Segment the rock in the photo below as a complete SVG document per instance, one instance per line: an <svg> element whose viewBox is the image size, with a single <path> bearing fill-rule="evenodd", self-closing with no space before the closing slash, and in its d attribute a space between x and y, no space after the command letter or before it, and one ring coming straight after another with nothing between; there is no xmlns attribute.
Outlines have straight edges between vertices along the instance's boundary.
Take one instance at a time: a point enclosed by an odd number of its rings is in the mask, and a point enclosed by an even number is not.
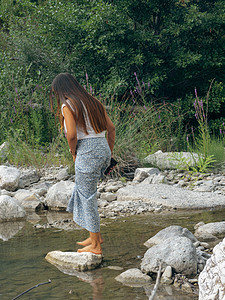
<svg viewBox="0 0 225 300"><path fill-rule="evenodd" d="M193 291L191 285L187 282L185 282L185 283L181 285L181 287L182 291L188 293L192 293Z"/></svg>
<svg viewBox="0 0 225 300"><path fill-rule="evenodd" d="M39 210L42 208L42 204L40 199L39 199L38 195L34 194L34 193L27 190L21 189L15 193L14 198L17 199L20 204L23 208L27 210L31 210L36 211L34 210Z"/></svg>
<svg viewBox="0 0 225 300"><path fill-rule="evenodd" d="M9 144L8 142L4 142L4 143L0 145L0 161L3 161L7 158L9 149Z"/></svg>
<svg viewBox="0 0 225 300"><path fill-rule="evenodd" d="M225 299L225 243L225 238L224 240L214 247L212 256L208 259L204 268L202 272L200 273L198 281L199 287L199 300L221 300Z"/></svg>
<svg viewBox="0 0 225 300"><path fill-rule="evenodd" d="M117 195L117 201L124 201L128 200L135 201L139 200L150 203L153 205L161 205L165 207L171 208L182 209L193 209L208 208L225 207L225 199L223 195L213 193L205 192L197 192L186 189L179 188L171 185L163 184L143 184L148 178L141 183L134 185L128 185L125 187L118 190Z"/></svg>
<svg viewBox="0 0 225 300"><path fill-rule="evenodd" d="M201 226L205 224L205 223L201 221L202 222L197 223L194 227L195 230Z"/></svg>
<svg viewBox="0 0 225 300"><path fill-rule="evenodd" d="M204 192L210 192L214 191L215 187L215 185L214 185L212 180L208 180L210 181L203 181L203 184L200 185L195 187L194 189L195 191Z"/></svg>
<svg viewBox="0 0 225 300"><path fill-rule="evenodd" d="M196 242L193 243L193 244L196 248L200 246L200 242L198 241Z"/></svg>
<svg viewBox="0 0 225 300"><path fill-rule="evenodd" d="M3 189L1 190L0 188L0 195L8 195L6 196L14 197L14 192L6 191L8 190Z"/></svg>
<svg viewBox="0 0 225 300"><path fill-rule="evenodd" d="M171 239L167 239L159 244L154 246L147 250L145 254L141 264L141 271L147 274L152 272L157 274L158 267L161 262L162 265L162 271L164 271L167 266L171 266L177 273L181 273L188 276L197 274L197 259L196 250L191 240L185 237L179 237L179 236Z"/></svg>
<svg viewBox="0 0 225 300"><path fill-rule="evenodd" d="M199 160L199 156L197 153L183 152L164 152L164 153L160 150L150 155L145 158L144 157L144 162L152 165L159 168L160 169L186 169L187 165L191 167L196 166Z"/></svg>
<svg viewBox="0 0 225 300"><path fill-rule="evenodd" d="M208 243L204 242L200 242L200 245L204 247L206 249L210 249L210 245Z"/></svg>
<svg viewBox="0 0 225 300"><path fill-rule="evenodd" d="M35 185L32 186L29 190L38 195L41 197L42 196L44 196L52 185L53 184L51 184L48 182L42 182L42 183Z"/></svg>
<svg viewBox="0 0 225 300"><path fill-rule="evenodd" d="M20 171L16 168L14 167L10 167L2 165L0 167L0 187L1 189L5 189L11 191L15 191L18 187L20 175Z"/></svg>
<svg viewBox="0 0 225 300"><path fill-rule="evenodd" d="M135 171L133 182L135 183L139 183L141 182L150 175L157 175L161 172L156 168L137 168Z"/></svg>
<svg viewBox="0 0 225 300"><path fill-rule="evenodd" d="M172 274L172 270L171 266L167 266L165 269L165 270L162 275L161 279L161 283L166 284L171 284L173 283Z"/></svg>
<svg viewBox="0 0 225 300"><path fill-rule="evenodd" d="M105 200L98 200L98 206L101 208L106 207L108 204L109 203Z"/></svg>
<svg viewBox="0 0 225 300"><path fill-rule="evenodd" d="M39 177L36 170L34 169L28 169L23 171L22 170L19 180L19 188L22 189L25 187L29 186L33 183L35 183L39 181Z"/></svg>
<svg viewBox="0 0 225 300"><path fill-rule="evenodd" d="M70 176L68 172L68 167L61 169L56 176L56 179L60 181L65 180L67 180Z"/></svg>
<svg viewBox="0 0 225 300"><path fill-rule="evenodd" d="M124 284L131 285L143 285L151 282L152 281L151 277L142 273L141 270L140 270L136 268L132 268L122 273L115 278L118 281Z"/></svg>
<svg viewBox="0 0 225 300"><path fill-rule="evenodd" d="M167 227L160 231L154 236L145 242L144 245L149 248L162 242L166 240L167 239L171 239L171 240L175 237L179 237L177 236L189 238L192 242L193 243L197 242L197 240L195 236L186 228L184 228L180 226L173 225L168 227Z"/></svg>
<svg viewBox="0 0 225 300"><path fill-rule="evenodd" d="M102 260L102 255L98 255L88 252L83 253L73 252L52 251L47 254L45 258L49 262L59 268L60 268L61 271L64 270L64 272L68 272L70 270L85 271L94 269L101 264Z"/></svg>
<svg viewBox="0 0 225 300"><path fill-rule="evenodd" d="M20 206L17 200L9 196L5 195L1 195L0 198L0 208L1 206L0 213L0 222L3 221L17 220L26 218L26 213L24 209Z"/></svg>
<svg viewBox="0 0 225 300"><path fill-rule="evenodd" d="M152 180L152 184L166 184L167 182L166 176L161 174L157 174L159 175L155 175Z"/></svg>
<svg viewBox="0 0 225 300"><path fill-rule="evenodd" d="M163 272L162 277L164 277L171 278L172 276L172 270L171 266L167 266L165 269L164 274Z"/></svg>
<svg viewBox="0 0 225 300"><path fill-rule="evenodd" d="M224 237L225 235L225 223L224 221L222 222L217 222L205 224L197 228L195 232L195 235L198 239L203 240L214 240L217 238Z"/></svg>
<svg viewBox="0 0 225 300"><path fill-rule="evenodd" d="M46 197L46 204L50 209L55 210L65 210L67 207L68 202L70 197L71 197L73 189L74 189L74 182L68 181L60 181L52 186L48 191Z"/></svg>
<svg viewBox="0 0 225 300"><path fill-rule="evenodd" d="M110 202L116 200L117 199L117 195L113 193L109 192L104 192L106 193L102 193L100 197L100 199L102 199Z"/></svg>
<svg viewBox="0 0 225 300"><path fill-rule="evenodd" d="M123 268L118 266L108 266L107 268L112 270L116 270L119 271L123 270Z"/></svg>
<svg viewBox="0 0 225 300"><path fill-rule="evenodd" d="M2 241L7 241L13 237L15 235L24 227L25 223L24 221L16 221L18 222L12 221L14 222L0 222L0 239L4 240Z"/></svg>
<svg viewBox="0 0 225 300"><path fill-rule="evenodd" d="M191 278L193 279L188 279L188 280L191 284L195 284L198 283L198 279L196 278Z"/></svg>

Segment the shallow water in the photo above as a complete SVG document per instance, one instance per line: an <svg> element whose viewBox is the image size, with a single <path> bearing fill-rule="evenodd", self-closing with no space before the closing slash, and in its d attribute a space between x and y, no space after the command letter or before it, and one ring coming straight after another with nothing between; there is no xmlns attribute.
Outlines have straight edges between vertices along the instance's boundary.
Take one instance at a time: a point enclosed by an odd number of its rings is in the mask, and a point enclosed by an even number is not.
<svg viewBox="0 0 225 300"><path fill-rule="evenodd" d="M12 299L27 289L39 283L48 281L50 278L52 283L35 288L18 299L44 300L57 299L81 300L85 299L148 299L154 284L145 287L133 287L125 286L113 279L123 271L109 269L108 266L118 266L122 267L126 270L133 267L138 267L147 248L142 244L148 239L162 229L171 225L179 225L185 227L194 232L193 228L195 224L201 221L208 222L224 221L224 216L225 210L216 210L212 211L179 212L171 212L141 216L136 216L111 220L105 218L102 222L101 229L104 240L103 248L104 254L104 260L102 266L95 270L74 275L68 275L61 272L54 266L48 263L45 259L45 255L50 251L56 250L69 251L76 251L78 248L74 242L86 238L86 232L82 229L71 231L66 231L53 228L49 229L35 229L32 224L36 222L34 218L38 219L38 216L32 215L30 222L0 223L0 299L5 300ZM198 299L197 295L187 294L175 289L171 286L161 286L158 290L156 299L178 300L194 299ZM41 215L40 223L45 223L50 219L66 218L68 214L47 213L46 215Z"/></svg>

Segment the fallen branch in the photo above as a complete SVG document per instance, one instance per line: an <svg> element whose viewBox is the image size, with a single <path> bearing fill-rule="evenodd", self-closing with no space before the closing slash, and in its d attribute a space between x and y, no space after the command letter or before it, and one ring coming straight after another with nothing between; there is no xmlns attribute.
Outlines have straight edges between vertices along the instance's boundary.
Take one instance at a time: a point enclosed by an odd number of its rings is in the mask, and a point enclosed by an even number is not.
<svg viewBox="0 0 225 300"><path fill-rule="evenodd" d="M40 286L43 285L51 283L51 281L49 278L48 282L40 283L32 287L18 295L14 298L11 300L14 300L18 298L31 290Z"/></svg>
<svg viewBox="0 0 225 300"><path fill-rule="evenodd" d="M160 280L161 274L161 264L160 262L159 267L157 274L156 282L153 289L151 294L149 298L149 300L153 300L156 294L156 290L157 291Z"/></svg>

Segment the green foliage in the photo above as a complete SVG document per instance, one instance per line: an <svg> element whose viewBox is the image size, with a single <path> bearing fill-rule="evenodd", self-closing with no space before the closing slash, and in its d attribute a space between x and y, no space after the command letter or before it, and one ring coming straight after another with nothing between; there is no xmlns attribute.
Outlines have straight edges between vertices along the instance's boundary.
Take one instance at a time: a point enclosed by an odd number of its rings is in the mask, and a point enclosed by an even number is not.
<svg viewBox="0 0 225 300"><path fill-rule="evenodd" d="M42 146L35 145L31 145L23 139L24 135L23 131L19 129L15 130L10 129L8 133L7 140L9 147L7 158L8 161L13 164L19 166L28 166L32 165L38 169L49 166L54 165L58 166L62 164L69 166L70 170L74 169L74 165L70 154L68 151L68 147L66 139L61 135L54 139L50 144Z"/></svg>
<svg viewBox="0 0 225 300"><path fill-rule="evenodd" d="M140 0L92 0L61 0L32 0L1 0L0 6L0 142L4 141L19 130L20 139L31 149L38 149L42 146L55 145L59 134L54 118L49 111L48 96L48 88L54 77L61 72L67 71L75 74L80 83L85 84L84 79L87 72L91 82L88 86L89 92L98 91L110 107L109 112L117 128L117 142L115 150L122 160L134 154L141 159L145 154L159 150L183 150L186 144L185 135L193 136L192 142L202 149L205 157L210 156L209 146L212 134L224 141L225 90L224 85L224 59L223 50L225 46L224 33L225 2L221 0L168 0ZM195 86L207 111L207 122L199 124L194 117L193 96ZM205 96L209 82L215 79L208 98Z"/></svg>

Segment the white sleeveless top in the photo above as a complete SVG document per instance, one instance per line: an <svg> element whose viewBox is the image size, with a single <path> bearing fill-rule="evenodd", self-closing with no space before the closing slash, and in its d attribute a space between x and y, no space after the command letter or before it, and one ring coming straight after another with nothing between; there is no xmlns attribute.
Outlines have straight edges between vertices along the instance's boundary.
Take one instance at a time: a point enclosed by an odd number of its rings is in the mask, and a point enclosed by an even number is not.
<svg viewBox="0 0 225 300"><path fill-rule="evenodd" d="M85 106L83 105L86 114L85 115L85 119L88 135L86 134L80 126L76 125L77 135L77 140L85 139L90 138L98 138L105 137L105 135L106 131L102 131L101 133L96 133L91 125L90 120L88 116L88 114ZM63 110L64 106L65 107L67 106L64 104L62 104L61 109L63 117L64 117ZM64 128L67 133L65 118L64 119ZM68 104L70 105L69 101Z"/></svg>

